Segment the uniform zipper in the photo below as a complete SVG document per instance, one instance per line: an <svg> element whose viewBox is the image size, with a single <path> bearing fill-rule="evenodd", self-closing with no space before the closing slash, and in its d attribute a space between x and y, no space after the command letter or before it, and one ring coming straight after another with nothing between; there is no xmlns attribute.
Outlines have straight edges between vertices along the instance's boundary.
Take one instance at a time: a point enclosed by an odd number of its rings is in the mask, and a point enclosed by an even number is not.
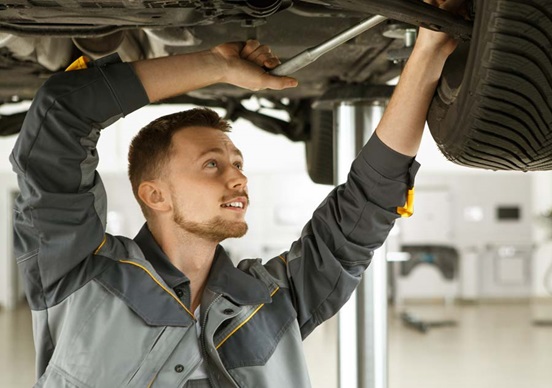
<svg viewBox="0 0 552 388"><path fill-rule="evenodd" d="M201 317L203 321L201 324L201 332L200 337L201 341L201 346L204 359L209 366L209 361L206 347L205 342L205 330L207 318L208 313L215 302L223 296L219 294L209 305L205 311L204 316ZM218 383L214 384L209 372L209 367L207 371L209 385L212 387L218 387Z"/></svg>

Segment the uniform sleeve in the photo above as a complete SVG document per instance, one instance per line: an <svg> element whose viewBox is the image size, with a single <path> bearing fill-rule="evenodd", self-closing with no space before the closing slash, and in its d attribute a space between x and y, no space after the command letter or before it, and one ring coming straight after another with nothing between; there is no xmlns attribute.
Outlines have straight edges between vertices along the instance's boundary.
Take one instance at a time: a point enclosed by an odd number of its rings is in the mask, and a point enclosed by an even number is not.
<svg viewBox="0 0 552 388"><path fill-rule="evenodd" d="M107 202L104 188L96 169L99 160L96 146L101 130L118 119L148 103L148 97L130 65L118 61L114 63L104 62L90 68L57 74L51 77L38 92L26 117L10 159L14 171L17 175L20 192L14 211L14 229L16 258L29 288L47 289L58 281L96 250L104 238Z"/></svg>
<svg viewBox="0 0 552 388"><path fill-rule="evenodd" d="M297 318L304 338L318 325L332 316L343 306L359 283L365 270L371 262L373 251L382 245L397 218L406 213L404 209L412 207L407 202L413 200L409 194L413 187L414 177L420 165L413 158L400 154L388 147L374 134L353 163L346 183L335 188L314 212L312 218L303 229L300 239L294 242L289 251L267 263L267 269L284 284L288 287L297 313Z"/></svg>

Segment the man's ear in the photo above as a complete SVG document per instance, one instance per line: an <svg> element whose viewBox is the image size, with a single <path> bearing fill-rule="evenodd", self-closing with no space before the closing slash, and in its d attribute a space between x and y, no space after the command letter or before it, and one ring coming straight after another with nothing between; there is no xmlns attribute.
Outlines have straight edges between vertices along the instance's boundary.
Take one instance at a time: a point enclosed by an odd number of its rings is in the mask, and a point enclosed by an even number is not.
<svg viewBox="0 0 552 388"><path fill-rule="evenodd" d="M171 198L167 189L163 183L158 181L144 181L140 183L138 190L138 195L142 202L149 208L155 211L160 211L162 212L170 210L172 205L171 202Z"/></svg>

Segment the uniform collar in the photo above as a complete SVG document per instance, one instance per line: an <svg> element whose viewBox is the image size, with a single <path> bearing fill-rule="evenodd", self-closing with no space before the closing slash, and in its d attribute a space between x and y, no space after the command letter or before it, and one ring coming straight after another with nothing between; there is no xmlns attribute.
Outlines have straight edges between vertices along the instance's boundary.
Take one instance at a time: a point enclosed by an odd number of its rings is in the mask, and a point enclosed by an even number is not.
<svg viewBox="0 0 552 388"><path fill-rule="evenodd" d="M269 290L263 282L244 272L235 267L222 246L218 244L208 278L206 288L215 293L224 295L230 299L235 303L242 305L253 305L263 303L269 303L271 299ZM144 253L145 257L169 287L173 288L184 283L189 283L189 279L171 263L165 254L155 240L146 223L134 239Z"/></svg>
<svg viewBox="0 0 552 388"><path fill-rule="evenodd" d="M270 293L267 287L263 282L235 267L223 247L219 245L216 251L214 260L208 278L206 288L214 293L223 295L230 299L235 303L241 305L254 305L264 303L269 303L271 299Z"/></svg>
<svg viewBox="0 0 552 388"><path fill-rule="evenodd" d="M134 240L139 246L144 254L146 259L150 262L154 269L170 288L174 288L184 283L189 283L189 279L178 269L172 264L155 240L149 229L146 222L137 235Z"/></svg>

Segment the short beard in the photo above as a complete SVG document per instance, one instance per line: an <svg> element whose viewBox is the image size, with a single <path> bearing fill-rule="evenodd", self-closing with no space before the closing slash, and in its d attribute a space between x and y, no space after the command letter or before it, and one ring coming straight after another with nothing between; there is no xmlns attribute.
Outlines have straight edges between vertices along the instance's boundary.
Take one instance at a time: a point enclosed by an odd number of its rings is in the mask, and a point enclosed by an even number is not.
<svg viewBox="0 0 552 388"><path fill-rule="evenodd" d="M174 217L173 218L174 222L184 230L190 233L198 236L206 240L218 243L223 241L228 238L238 238L244 236L248 229L247 223L243 221L242 222L225 220L219 217L216 217L207 222L201 223L186 220L178 209L175 209Z"/></svg>

